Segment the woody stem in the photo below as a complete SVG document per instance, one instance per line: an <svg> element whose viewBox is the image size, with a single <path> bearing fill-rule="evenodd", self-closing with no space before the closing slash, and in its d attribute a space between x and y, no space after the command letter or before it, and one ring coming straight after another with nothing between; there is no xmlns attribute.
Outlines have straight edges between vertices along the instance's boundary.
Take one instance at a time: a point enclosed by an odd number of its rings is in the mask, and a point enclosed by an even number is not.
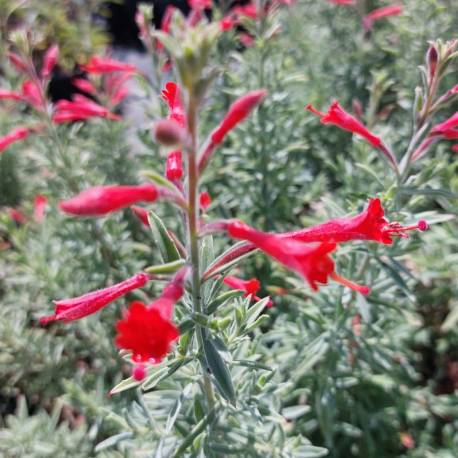
<svg viewBox="0 0 458 458"><path fill-rule="evenodd" d="M187 212L188 220L188 239L191 259L192 277L192 292L193 308L196 313L202 313L200 268L199 251L198 226L198 178L197 155L197 103L192 94L190 94L187 114L189 138L188 153L188 208ZM213 408L215 401L211 381L204 365L202 363L204 392L207 399L208 407ZM199 349L199 353L204 353L204 344L205 334L202 326L196 325L196 332Z"/></svg>

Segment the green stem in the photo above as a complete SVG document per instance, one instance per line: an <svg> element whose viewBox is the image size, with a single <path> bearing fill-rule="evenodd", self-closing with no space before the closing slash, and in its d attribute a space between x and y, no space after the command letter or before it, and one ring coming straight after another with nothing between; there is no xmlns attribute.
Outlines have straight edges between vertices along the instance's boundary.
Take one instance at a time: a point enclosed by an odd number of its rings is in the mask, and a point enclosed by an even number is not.
<svg viewBox="0 0 458 458"><path fill-rule="evenodd" d="M192 278L192 296L194 313L202 313L200 268L199 249L198 220L198 179L197 156L197 102L191 93L190 96L187 117L189 134L188 157L188 227L189 250L191 258ZM213 390L209 376L206 371L206 367L202 363L204 391L209 407L213 408L215 401ZM196 332L199 349L199 353L203 353L205 334L204 328L196 324Z"/></svg>

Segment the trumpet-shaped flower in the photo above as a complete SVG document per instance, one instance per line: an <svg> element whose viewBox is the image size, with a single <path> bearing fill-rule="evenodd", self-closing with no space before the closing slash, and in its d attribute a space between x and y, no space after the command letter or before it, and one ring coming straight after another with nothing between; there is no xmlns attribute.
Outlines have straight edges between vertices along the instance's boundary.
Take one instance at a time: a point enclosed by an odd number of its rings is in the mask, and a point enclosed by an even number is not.
<svg viewBox="0 0 458 458"><path fill-rule="evenodd" d="M175 150L168 153L166 161L166 176L168 180L173 181L182 179L183 173L182 154L181 150Z"/></svg>
<svg viewBox="0 0 458 458"><path fill-rule="evenodd" d="M46 324L49 322L57 320L70 321L82 318L95 313L110 303L131 291L144 286L149 280L149 275L142 273L138 273L132 277L114 285L93 292L87 293L79 297L54 301L55 307L55 312L53 315L40 318L40 324Z"/></svg>
<svg viewBox="0 0 458 458"><path fill-rule="evenodd" d="M59 206L64 212L78 216L102 216L107 214L124 208L141 201L148 202L153 202L158 198L159 194L158 189L153 185L147 183L142 185L122 185L100 186L87 189L71 199L60 202Z"/></svg>
<svg viewBox="0 0 458 458"><path fill-rule="evenodd" d="M6 135L0 138L0 153L7 149L11 144L15 142L20 141L28 137L30 130L23 127L18 128L14 129Z"/></svg>
<svg viewBox="0 0 458 458"><path fill-rule="evenodd" d="M159 298L148 306L138 301L132 303L122 320L116 324L117 335L115 340L117 347L132 351L132 359L137 362L159 362L170 350L171 345L179 337L179 331L171 321L174 306L184 293L183 284L184 275L187 269L179 272L171 282L167 285Z"/></svg>
<svg viewBox="0 0 458 458"><path fill-rule="evenodd" d="M181 95L181 91L179 87L176 83L172 82L167 82L161 94L163 99L167 102L169 109L168 119L174 120L183 128L186 124L186 116L184 107L182 102Z"/></svg>
<svg viewBox="0 0 458 458"><path fill-rule="evenodd" d="M106 57L92 56L87 64L82 66L82 69L89 73L96 74L102 74L116 72L135 72L137 68L133 65L122 62Z"/></svg>
<svg viewBox="0 0 458 458"><path fill-rule="evenodd" d="M212 132L211 137L212 142L216 145L220 144L224 139L228 132L245 119L263 99L267 95L267 91L263 89L249 92L238 99L232 104L219 126Z"/></svg>
<svg viewBox="0 0 458 458"><path fill-rule="evenodd" d="M79 94L76 94L73 101L61 100L56 104L56 111L53 116L53 122L59 124L69 122L86 120L95 117L100 117L113 120L120 120L121 117L112 113L106 108Z"/></svg>
<svg viewBox="0 0 458 458"><path fill-rule="evenodd" d="M383 18L393 16L397 16L402 14L403 10L403 6L399 4L392 4L394 5L389 5L375 9L365 16L364 16L362 20L364 29L369 31L372 27L374 22Z"/></svg>
<svg viewBox="0 0 458 458"><path fill-rule="evenodd" d="M358 215L347 218L337 218L318 225L292 232L282 234L281 237L296 240L303 242L331 242L338 243L356 240L370 240L385 244L393 244L392 236L407 237L407 232L413 230L426 230L428 226L426 222L421 220L415 225L403 226L396 222L390 223L385 217L385 213L381 203L380 199L376 198L370 200L366 209Z"/></svg>
<svg viewBox="0 0 458 458"><path fill-rule="evenodd" d="M310 111L321 118L321 124L334 124L342 129L353 133L367 140L371 145L380 150L389 160L396 167L396 159L384 144L380 138L372 133L359 121L343 109L335 99L326 113L321 112L314 108L312 104L307 104L306 109Z"/></svg>
<svg viewBox="0 0 458 458"><path fill-rule="evenodd" d="M238 290L246 292L245 293L244 297L249 297L257 302L262 299L256 295L259 290L261 285L258 279L252 278L248 280L244 280L236 277L228 275L229 276L225 276L223 282L228 286L233 289ZM273 303L270 298L266 306L268 308L272 307Z"/></svg>
<svg viewBox="0 0 458 458"><path fill-rule="evenodd" d="M336 243L331 242L327 242L307 244L275 234L265 233L257 230L239 221L227 223L226 228L230 236L234 238L245 240L252 243L268 255L275 259L287 268L296 272L309 283L310 287L314 290L318 290L318 284L327 284L329 277L340 283L357 291L363 294L368 294L370 289L366 286L359 286L337 275L334 270L334 263L329 254L336 249Z"/></svg>

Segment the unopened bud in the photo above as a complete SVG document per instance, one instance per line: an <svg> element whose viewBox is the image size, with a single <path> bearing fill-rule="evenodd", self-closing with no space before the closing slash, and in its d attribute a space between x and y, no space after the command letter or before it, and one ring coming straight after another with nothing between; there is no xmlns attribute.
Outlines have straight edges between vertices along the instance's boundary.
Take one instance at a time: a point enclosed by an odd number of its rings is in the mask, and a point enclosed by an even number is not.
<svg viewBox="0 0 458 458"><path fill-rule="evenodd" d="M429 48L426 56L426 60L428 72L428 79L430 83L436 75L438 59L438 53L436 48L434 44L432 44Z"/></svg>
<svg viewBox="0 0 458 458"><path fill-rule="evenodd" d="M156 141L166 146L173 146L182 143L184 135L184 131L178 124L178 123L172 120L160 120L154 125L153 130Z"/></svg>

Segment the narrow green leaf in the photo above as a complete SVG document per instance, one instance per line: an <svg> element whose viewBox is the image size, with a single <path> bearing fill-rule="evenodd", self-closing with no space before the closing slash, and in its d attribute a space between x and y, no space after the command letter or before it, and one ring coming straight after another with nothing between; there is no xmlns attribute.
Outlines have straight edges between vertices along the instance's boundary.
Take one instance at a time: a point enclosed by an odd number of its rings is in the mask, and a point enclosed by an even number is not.
<svg viewBox="0 0 458 458"><path fill-rule="evenodd" d="M282 415L288 420L294 420L308 413L311 409L311 407L307 405L295 405L297 406L292 406L284 408L282 411Z"/></svg>
<svg viewBox="0 0 458 458"><path fill-rule="evenodd" d="M130 439L134 436L132 432L123 432L110 437L99 443L95 448L95 452L97 453L110 447L112 447L121 442L125 440Z"/></svg>
<svg viewBox="0 0 458 458"><path fill-rule="evenodd" d="M210 315L211 314L215 312L220 306L225 304L228 301L233 298L241 296L244 294L243 291L234 290L230 290L221 294L208 304L208 305L206 309L206 314Z"/></svg>
<svg viewBox="0 0 458 458"><path fill-rule="evenodd" d="M158 274L173 273L177 271L187 263L184 259L180 259L175 261L170 262L160 265L150 266L145 269L146 272L152 274Z"/></svg>
<svg viewBox="0 0 458 458"><path fill-rule="evenodd" d="M230 372L220 354L216 348L212 340L208 338L204 338L204 351L206 363L212 374L216 386L223 397L232 404L235 405L236 399L232 378Z"/></svg>
<svg viewBox="0 0 458 458"><path fill-rule="evenodd" d="M192 444L194 440L206 427L209 424L214 420L216 413L216 409L214 406L210 411L193 429L190 433L184 440L181 445L177 448L175 452L171 458L175 458L182 457L186 449Z"/></svg>
<svg viewBox="0 0 458 458"><path fill-rule="evenodd" d="M156 172L152 170L144 170L139 172L141 176L143 176L149 179L154 182L154 183L168 188L174 191L176 191L176 189L172 183L163 176Z"/></svg>
<svg viewBox="0 0 458 458"><path fill-rule="evenodd" d="M265 297L250 307L247 312L245 326L248 328L257 320L258 316L262 313L266 306L269 301L269 297Z"/></svg>
<svg viewBox="0 0 458 458"><path fill-rule="evenodd" d="M110 395L116 394L121 392L135 387L141 384L137 381L132 378L134 377L128 377L130 378L125 379L119 383L110 391Z"/></svg>
<svg viewBox="0 0 458 458"><path fill-rule="evenodd" d="M180 259L180 255L177 249L173 240L169 235L165 226L160 218L151 210L148 215L148 219L153 235L153 237L160 251L163 261L168 263L169 262L176 261Z"/></svg>

